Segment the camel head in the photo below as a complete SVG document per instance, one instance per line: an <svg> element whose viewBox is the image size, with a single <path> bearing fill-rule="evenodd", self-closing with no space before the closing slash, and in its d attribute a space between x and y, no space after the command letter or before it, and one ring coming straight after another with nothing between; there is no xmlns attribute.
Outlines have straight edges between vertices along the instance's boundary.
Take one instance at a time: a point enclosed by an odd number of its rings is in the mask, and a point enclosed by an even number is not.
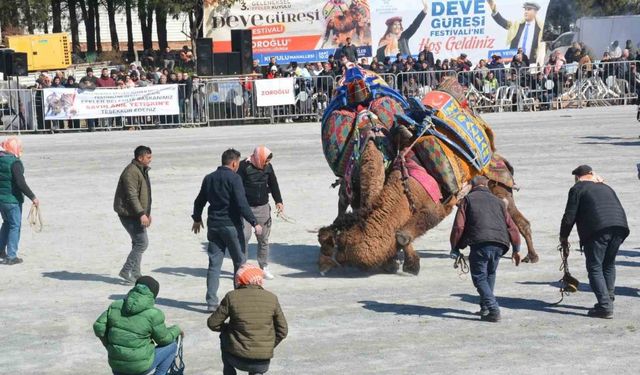
<svg viewBox="0 0 640 375"><path fill-rule="evenodd" d="M343 261L344 263L344 254L338 250L337 239L338 233L335 227L330 226L321 228L318 233L318 240L321 247L318 261L319 271L323 276L331 269L336 266L340 266Z"/></svg>

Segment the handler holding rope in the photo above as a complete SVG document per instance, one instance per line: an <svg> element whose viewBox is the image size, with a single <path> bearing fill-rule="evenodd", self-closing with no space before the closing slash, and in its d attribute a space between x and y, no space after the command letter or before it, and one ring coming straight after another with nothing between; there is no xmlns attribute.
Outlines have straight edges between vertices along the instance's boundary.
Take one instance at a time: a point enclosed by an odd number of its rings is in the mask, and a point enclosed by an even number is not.
<svg viewBox="0 0 640 375"><path fill-rule="evenodd" d="M482 321L497 322L501 320L499 306L494 295L494 288L496 273L500 258L507 252L511 243L513 250L512 258L517 267L520 262L520 235L516 226L508 212L505 203L491 193L487 185L489 180L483 176L476 176L472 181L472 190L465 198L460 201L451 234L451 254L458 258L460 249L470 245L469 264L472 280L480 296L480 315Z"/></svg>
<svg viewBox="0 0 640 375"><path fill-rule="evenodd" d="M35 196L28 186L24 177L24 168L20 158L23 152L23 148L21 140L15 137L10 137L3 141L1 145L3 150L0 153L0 212L3 222L0 231L0 258L4 264L9 265L21 264L23 260L17 256L21 228L22 210L25 195L32 201L34 206L39 207L39 201Z"/></svg>
<svg viewBox="0 0 640 375"><path fill-rule="evenodd" d="M628 235L629 231L625 212L614 190L593 174L591 166L581 165L572 171L576 182L574 186L569 190L568 198L563 218L561 223L559 240L565 252L564 256L569 257L569 245L568 238L575 223L576 224L580 240L580 245L584 250L589 280L590 285L598 301L593 308L588 311L588 316L609 319L613 318L613 307L616 271L615 266L615 258L619 248Z"/></svg>

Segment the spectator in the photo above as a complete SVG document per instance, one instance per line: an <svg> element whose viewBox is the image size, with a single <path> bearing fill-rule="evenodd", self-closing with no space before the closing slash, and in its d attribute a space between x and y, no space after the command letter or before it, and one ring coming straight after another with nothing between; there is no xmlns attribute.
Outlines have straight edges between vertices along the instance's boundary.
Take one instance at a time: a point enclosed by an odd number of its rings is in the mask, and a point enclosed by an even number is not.
<svg viewBox="0 0 640 375"><path fill-rule="evenodd" d="M268 72L269 70L270 72L275 65L277 71L279 69L279 65L277 64L276 59L275 57L270 57L270 61L268 65Z"/></svg>
<svg viewBox="0 0 640 375"><path fill-rule="evenodd" d="M221 332L220 337L222 358L224 366L223 375L236 375L236 369L247 371L251 374L262 374L267 372L276 347L286 338L288 331L287 323L277 297L262 288L263 280L262 271L256 266L244 264L238 271L235 277L236 289L226 294L217 310L208 318L207 325L213 331ZM228 318L229 322L225 323Z"/></svg>
<svg viewBox="0 0 640 375"><path fill-rule="evenodd" d="M520 46L517 50L516 55L520 55L523 67L529 67L530 65L530 61L528 56L526 55L521 47Z"/></svg>
<svg viewBox="0 0 640 375"><path fill-rule="evenodd" d="M347 37L346 39L346 43L342 48L342 55L346 57L348 61L353 62L353 63L357 62L358 52L357 54L357 49L352 43L351 37Z"/></svg>
<svg viewBox="0 0 640 375"><path fill-rule="evenodd" d="M66 82L64 85L65 88L77 88L79 87L75 80L74 76L68 76Z"/></svg>
<svg viewBox="0 0 640 375"><path fill-rule="evenodd" d="M52 89L53 88L64 87L64 86L59 76L55 75L51 84Z"/></svg>
<svg viewBox="0 0 640 375"><path fill-rule="evenodd" d="M272 65L269 70L269 71L266 76L267 79L271 79L276 78L276 74L278 71L278 69L276 65Z"/></svg>
<svg viewBox="0 0 640 375"><path fill-rule="evenodd" d="M498 81L495 77L495 75L493 71L488 71L486 78L483 79L483 83L482 88L483 86L483 92L491 97L494 97L497 90L499 86Z"/></svg>
<svg viewBox="0 0 640 375"><path fill-rule="evenodd" d="M578 42L574 42L565 54L565 60L567 64L575 63L579 62L580 58L582 57L582 51L580 46Z"/></svg>
<svg viewBox="0 0 640 375"><path fill-rule="evenodd" d="M408 98L412 97L416 97L419 96L419 87L417 82L416 81L415 76L411 75L408 80L408 81L403 84L402 87L403 87L402 92L404 96Z"/></svg>
<svg viewBox="0 0 640 375"><path fill-rule="evenodd" d="M498 80L499 85L503 85L505 82L505 67L502 61L502 57L500 55L494 54L491 61L487 66L489 69L495 72L496 79Z"/></svg>
<svg viewBox="0 0 640 375"><path fill-rule="evenodd" d="M102 313L93 325L94 332L107 350L109 363L114 375L129 374L146 374L153 370L155 375L166 375L177 353L177 336L184 336L184 332L176 325L169 327L165 327L165 318L163 312L154 306L159 290L159 283L153 278L149 276L143 276L138 279L135 286L129 291L124 299L114 301L107 310Z"/></svg>
<svg viewBox="0 0 640 375"><path fill-rule="evenodd" d="M174 52L173 52L169 46L167 46L163 52L161 56L162 61L163 65L161 66L166 69L173 70L175 66L175 61L176 57Z"/></svg>
<svg viewBox="0 0 640 375"><path fill-rule="evenodd" d="M418 58L420 59L421 55L431 68L435 66L434 56L431 50L431 48L429 44L428 43L420 53L419 52Z"/></svg>
<svg viewBox="0 0 640 375"><path fill-rule="evenodd" d="M103 68L101 72L101 76L96 80L96 86L99 87L104 88L111 87L115 87L115 82L113 78L111 78L109 70L107 68Z"/></svg>
<svg viewBox="0 0 640 375"><path fill-rule="evenodd" d="M369 65L368 60L366 57L362 57L360 61L360 65L363 69L367 69L370 70L371 68L370 63Z"/></svg>
<svg viewBox="0 0 640 375"><path fill-rule="evenodd" d="M94 76L93 70L91 67L87 67L89 68L86 68L86 74L80 81L80 87L84 89L94 89L97 85L97 77Z"/></svg>
<svg viewBox="0 0 640 375"><path fill-rule="evenodd" d="M608 50L609 54L612 59L617 59L621 57L622 55L622 50L619 45L619 42L616 40L609 46Z"/></svg>
<svg viewBox="0 0 640 375"><path fill-rule="evenodd" d="M322 63L318 62L314 64L313 65L312 72L311 72L314 77L315 77L319 76L323 69L323 67Z"/></svg>

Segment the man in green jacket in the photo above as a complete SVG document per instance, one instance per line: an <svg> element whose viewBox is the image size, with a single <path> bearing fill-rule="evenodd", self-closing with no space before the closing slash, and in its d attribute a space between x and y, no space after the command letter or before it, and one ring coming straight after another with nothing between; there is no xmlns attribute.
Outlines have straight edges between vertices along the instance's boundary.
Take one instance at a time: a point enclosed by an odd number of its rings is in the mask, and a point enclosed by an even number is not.
<svg viewBox="0 0 640 375"><path fill-rule="evenodd" d="M211 330L220 332L222 358L224 366L223 375L236 375L236 369L249 372L250 375L259 375L268 371L271 359L274 353L274 348L287 336L288 330L287 322L281 308L277 297L272 293L263 289L263 271L255 265L245 263L238 270L235 277L236 290L229 292L224 298L217 309L208 319L208 326ZM228 317L230 322L224 323Z"/></svg>
<svg viewBox="0 0 640 375"><path fill-rule="evenodd" d="M102 313L93 326L94 333L101 341L107 350L108 354L108 362L114 375L132 375L145 374L154 369L156 375L166 375L176 355L177 349L176 338L185 335L177 325L166 328L164 321L165 317L162 311L154 307L155 300L159 291L159 283L150 276L143 276L138 279L135 286L129 291L125 299L113 302L106 311Z"/></svg>
<svg viewBox="0 0 640 375"><path fill-rule="evenodd" d="M123 171L119 179L113 204L114 210L118 215L123 226L131 238L132 248L119 274L126 281L133 283L141 276L140 266L143 252L148 248L148 239L146 230L151 224L152 220L150 215L152 198L150 181L148 173L150 164L152 160L152 153L149 147L140 145L134 150L134 159Z"/></svg>

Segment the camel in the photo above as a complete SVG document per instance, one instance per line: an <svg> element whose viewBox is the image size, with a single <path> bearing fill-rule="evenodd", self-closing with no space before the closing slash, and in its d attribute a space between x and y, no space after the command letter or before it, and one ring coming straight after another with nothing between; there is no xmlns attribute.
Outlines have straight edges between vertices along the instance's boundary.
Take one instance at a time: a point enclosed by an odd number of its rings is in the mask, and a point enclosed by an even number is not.
<svg viewBox="0 0 640 375"><path fill-rule="evenodd" d="M397 253L402 250L404 254L403 272L418 274L420 267L420 259L412 245L413 241L437 225L451 213L460 197L452 197L447 203L435 202L413 178L407 178L408 190L415 207L412 211L401 173L398 169L391 172L382 186L379 176L385 176L381 153L370 140L361 157L360 186L359 201L351 213L341 212L331 226L320 228L318 238L321 248L318 264L320 272L324 274L335 266L350 265L365 269L379 269L390 274L398 271ZM513 198L513 190L503 183L491 181L489 187L493 194L504 200L513 219L526 241L528 251L527 260L535 264L539 258L533 246L531 236L530 223L518 209ZM471 168L463 168L464 180L469 181L475 174ZM343 210L346 198L341 197ZM467 194L465 189L460 196Z"/></svg>
<svg viewBox="0 0 640 375"><path fill-rule="evenodd" d="M418 274L421 260L413 248L412 242L442 221L469 190L469 182L475 175L484 174L492 180L491 190L508 204L508 209L527 242L530 262L534 263L539 260L532 243L529 223L518 210L513 199L513 169L505 159L494 153L493 133L490 127L450 93L434 91L424 97L421 103L414 99L406 100L380 82L378 78L359 68L348 69L345 82L323 116L322 127L323 150L329 165L340 179L339 215L331 226L319 229L318 238L321 248L318 267L323 274L336 265L351 265L366 269L381 269L386 272L395 272L399 268L396 259L401 250L404 255L403 271ZM354 210L350 213L344 213L349 203Z"/></svg>

